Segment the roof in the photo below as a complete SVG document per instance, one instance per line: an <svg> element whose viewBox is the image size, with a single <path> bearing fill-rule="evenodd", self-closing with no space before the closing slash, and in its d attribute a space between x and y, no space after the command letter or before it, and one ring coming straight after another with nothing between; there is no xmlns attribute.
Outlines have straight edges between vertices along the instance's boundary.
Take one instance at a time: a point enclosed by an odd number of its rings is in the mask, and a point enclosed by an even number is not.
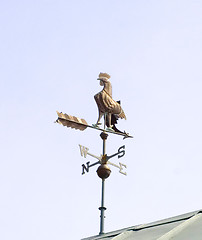
<svg viewBox="0 0 202 240"><path fill-rule="evenodd" d="M193 212L174 217L159 221L154 222L152 223L135 226L119 230L83 239L84 240L172 240L202 240L202 210Z"/></svg>

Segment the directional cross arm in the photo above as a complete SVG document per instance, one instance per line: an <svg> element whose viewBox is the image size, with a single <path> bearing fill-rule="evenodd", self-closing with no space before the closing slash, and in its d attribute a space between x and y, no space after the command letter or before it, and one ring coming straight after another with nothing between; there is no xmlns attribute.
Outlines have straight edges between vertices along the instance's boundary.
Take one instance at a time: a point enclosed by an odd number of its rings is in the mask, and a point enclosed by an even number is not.
<svg viewBox="0 0 202 240"><path fill-rule="evenodd" d="M107 159L107 160L113 157L114 157L120 153L116 153L112 155L106 157Z"/></svg>
<svg viewBox="0 0 202 240"><path fill-rule="evenodd" d="M83 146L79 144L80 151L81 155L82 156L86 158L87 154L88 155L97 159L100 161L101 161L102 157L102 155L99 157L95 155L88 152L89 149L88 148Z"/></svg>
<svg viewBox="0 0 202 240"><path fill-rule="evenodd" d="M93 154L89 153L87 153L88 155L93 157L99 160L100 162L102 158L102 155L99 157Z"/></svg>
<svg viewBox="0 0 202 240"><path fill-rule="evenodd" d="M85 174L85 170L87 172L89 172L89 168L94 166L100 163L100 161L98 161L92 164L89 163L91 162L87 162L85 166L85 164L82 164L82 175Z"/></svg>
<svg viewBox="0 0 202 240"><path fill-rule="evenodd" d="M124 145L119 148L117 153L110 155L112 156L107 156L106 154L99 157L95 155L88 152L89 149L87 147L80 145L79 144L80 152L82 157L86 158L87 156L88 155L95 158L99 160L99 161L92 164L90 164L90 162L85 163L87 164L82 164L82 174L85 174L85 170L87 172L89 172L89 168L98 164L108 163L108 164L113 166L119 168L119 172L124 175L127 175L127 173L123 171L124 168L128 168L127 167L126 165L119 162L119 166L118 164L115 164L109 161L108 160L113 157L118 155L118 158L120 158L124 156L125 154L125 145Z"/></svg>
<svg viewBox="0 0 202 240"><path fill-rule="evenodd" d="M126 165L119 162L119 165L113 163L109 161L108 160L108 164L109 164L115 167L119 168L119 172L124 175L127 175L127 173L122 171L124 166L125 169L126 168L128 167Z"/></svg>
<svg viewBox="0 0 202 240"><path fill-rule="evenodd" d="M124 156L125 154L125 145L124 145L119 148L117 153L111 155L106 157L107 161L108 160L113 157L118 155L118 158L120 158Z"/></svg>

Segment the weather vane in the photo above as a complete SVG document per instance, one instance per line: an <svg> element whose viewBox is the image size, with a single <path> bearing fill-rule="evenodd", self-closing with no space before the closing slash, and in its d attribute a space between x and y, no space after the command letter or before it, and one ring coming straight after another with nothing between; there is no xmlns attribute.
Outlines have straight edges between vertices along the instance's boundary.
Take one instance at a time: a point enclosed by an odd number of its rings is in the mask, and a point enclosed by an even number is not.
<svg viewBox="0 0 202 240"><path fill-rule="evenodd" d="M126 119L125 114L121 106L120 101L113 100L112 95L112 86L110 80L110 75L106 73L100 73L98 79L96 79L100 81L100 85L104 88L94 96L96 102L98 107L98 119L96 124L88 125L86 120L60 112L57 112L58 116L56 122L64 126L69 127L83 131L87 128L90 128L101 131L100 137L102 138L103 142L103 151L101 155L97 156L89 152L88 148L79 144L80 153L82 157L86 158L88 155L92 157L97 159L97 161L91 164L89 160L86 164L82 164L82 175L89 171L90 168L96 165L100 165L97 170L97 174L102 180L101 208L100 206L99 209L101 213L100 218L100 234L104 234L104 211L107 209L104 206L104 197L105 179L109 177L111 172L109 165L113 166L119 169L119 172L124 175L126 175L126 170L127 166L122 163L115 164L108 160L118 155L118 159L125 155L125 145L121 146L115 154L109 155L106 154L106 142L108 135L108 133L123 136L123 139L128 138L133 138L129 134L124 131L120 131L115 125L116 125L119 118ZM101 126L102 125L101 121L102 116L104 119L104 123L102 129Z"/></svg>

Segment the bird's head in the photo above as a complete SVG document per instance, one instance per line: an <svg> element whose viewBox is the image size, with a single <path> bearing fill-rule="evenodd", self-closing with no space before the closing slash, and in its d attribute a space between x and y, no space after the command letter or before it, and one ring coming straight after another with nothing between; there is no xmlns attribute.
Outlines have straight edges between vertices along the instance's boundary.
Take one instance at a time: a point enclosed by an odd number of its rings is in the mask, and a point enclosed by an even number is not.
<svg viewBox="0 0 202 240"><path fill-rule="evenodd" d="M105 82L109 82L110 75L106 73L100 73L99 76L100 77L96 80L100 80L100 85L103 86Z"/></svg>

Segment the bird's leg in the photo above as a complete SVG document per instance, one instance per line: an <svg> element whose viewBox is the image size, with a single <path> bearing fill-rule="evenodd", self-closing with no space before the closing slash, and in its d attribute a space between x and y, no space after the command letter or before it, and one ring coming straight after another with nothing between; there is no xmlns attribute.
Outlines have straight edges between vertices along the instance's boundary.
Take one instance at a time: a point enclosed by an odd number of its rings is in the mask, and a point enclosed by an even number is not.
<svg viewBox="0 0 202 240"><path fill-rule="evenodd" d="M100 121L104 114L104 112L103 114L100 110L99 112L99 115L96 125L101 125L102 123Z"/></svg>
<svg viewBox="0 0 202 240"><path fill-rule="evenodd" d="M111 122L111 113L108 113L108 115L109 127L110 129L112 127Z"/></svg>
<svg viewBox="0 0 202 240"><path fill-rule="evenodd" d="M108 126L107 130L114 131L113 128L112 130L113 125L111 125L111 115L113 114L109 113L108 114L109 128Z"/></svg>
<svg viewBox="0 0 202 240"><path fill-rule="evenodd" d="M104 112L103 114L100 110L99 113L98 119L96 123L97 124L93 124L94 127L97 127L102 124L100 121L102 117L104 114Z"/></svg>

